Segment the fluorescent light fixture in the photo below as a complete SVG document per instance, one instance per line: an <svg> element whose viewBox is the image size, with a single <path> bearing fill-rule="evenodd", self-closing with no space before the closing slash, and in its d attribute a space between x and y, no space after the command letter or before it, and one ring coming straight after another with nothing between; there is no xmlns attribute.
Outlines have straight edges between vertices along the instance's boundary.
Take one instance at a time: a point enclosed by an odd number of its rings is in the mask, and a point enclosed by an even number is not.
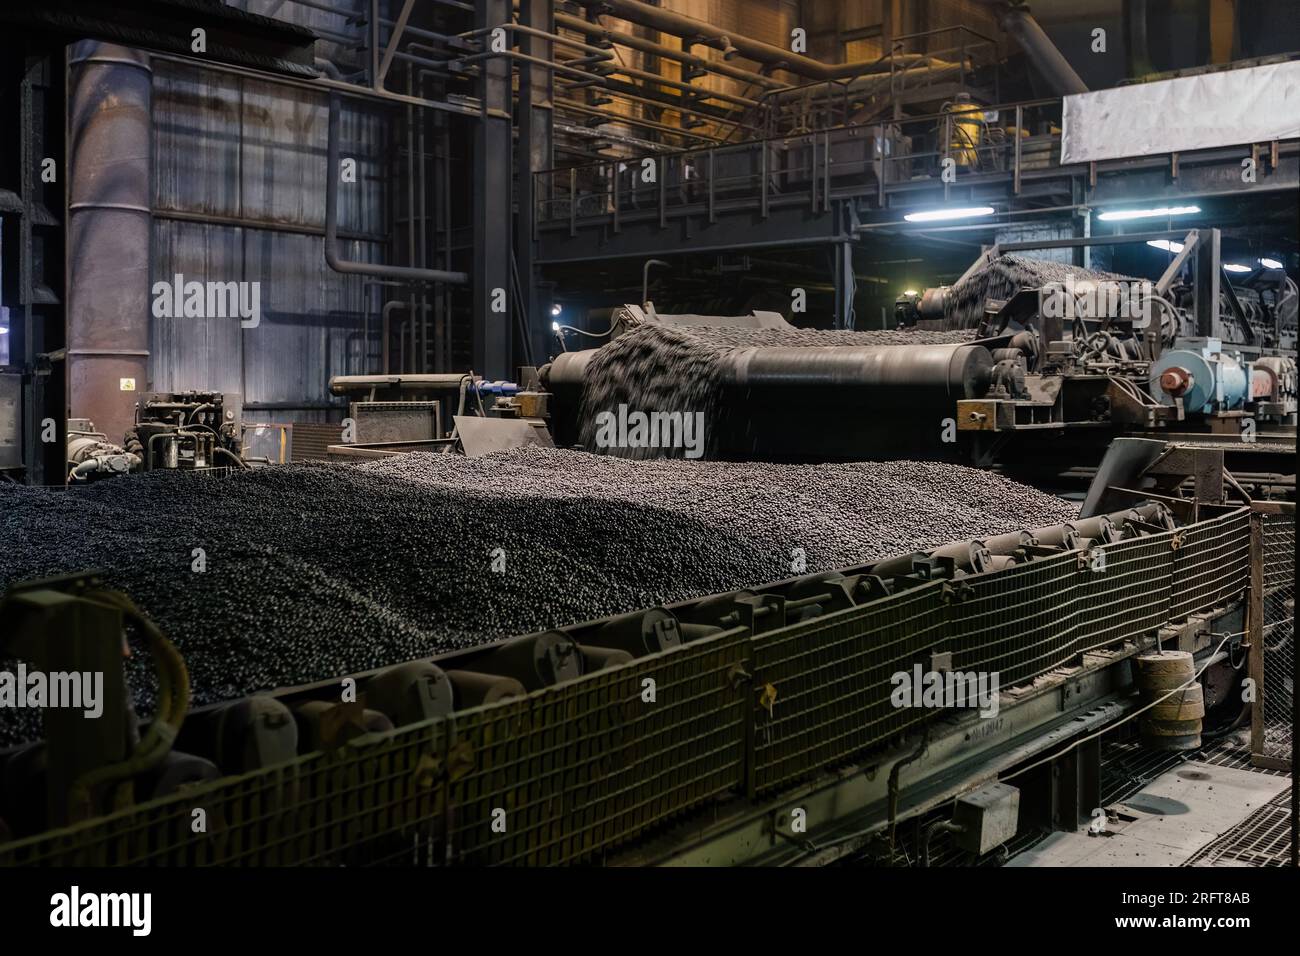
<svg viewBox="0 0 1300 956"><path fill-rule="evenodd" d="M929 222L976 217L990 215L996 211L990 206L975 206L973 207L956 207L915 212L906 214L903 218L909 222Z"/></svg>
<svg viewBox="0 0 1300 956"><path fill-rule="evenodd" d="M918 295L917 290L912 289L908 289L903 292L904 295L913 296Z"/></svg>
<svg viewBox="0 0 1300 956"><path fill-rule="evenodd" d="M1228 272L1235 273L1248 273L1254 271L1251 267L1245 265L1233 263L1223 264L1223 269Z"/></svg>
<svg viewBox="0 0 1300 956"><path fill-rule="evenodd" d="M1182 243L1165 239L1147 240L1147 245L1169 252L1177 253L1182 251L1184 247Z"/></svg>
<svg viewBox="0 0 1300 956"><path fill-rule="evenodd" d="M1161 207L1149 209L1123 210L1115 210L1101 213L1098 218L1103 221L1124 221L1148 218L1160 218L1199 213L1201 210L1199 206L1185 206Z"/></svg>
<svg viewBox="0 0 1300 956"><path fill-rule="evenodd" d="M563 310L562 307L558 302L552 305L551 313L553 316L557 316L561 315Z"/></svg>
<svg viewBox="0 0 1300 956"><path fill-rule="evenodd" d="M1275 259L1269 258L1260 258L1258 261L1261 266L1270 269L1283 269L1284 267L1283 263Z"/></svg>

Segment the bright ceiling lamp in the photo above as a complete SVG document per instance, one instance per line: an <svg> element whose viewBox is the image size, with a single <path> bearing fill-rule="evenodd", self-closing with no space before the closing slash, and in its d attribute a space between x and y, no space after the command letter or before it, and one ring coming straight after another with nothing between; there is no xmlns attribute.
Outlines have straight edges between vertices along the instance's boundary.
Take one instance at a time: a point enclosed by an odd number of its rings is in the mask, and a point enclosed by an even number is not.
<svg viewBox="0 0 1300 956"><path fill-rule="evenodd" d="M1149 218L1161 218L1199 213L1201 209L1197 206L1174 206L1172 207L1161 207L1150 209L1116 210L1101 213L1098 218L1103 221L1124 221Z"/></svg>
<svg viewBox="0 0 1300 956"><path fill-rule="evenodd" d="M1283 263L1275 259L1269 258L1260 258L1258 261L1261 266L1270 269L1280 269L1284 268Z"/></svg>
<svg viewBox="0 0 1300 956"><path fill-rule="evenodd" d="M1224 263L1223 268L1226 272L1239 273L1248 273L1254 271L1249 266L1233 263Z"/></svg>
<svg viewBox="0 0 1300 956"><path fill-rule="evenodd" d="M914 212L906 214L903 218L908 222L930 222L968 218L990 215L996 211L990 206L975 206L973 207L957 207Z"/></svg>
<svg viewBox="0 0 1300 956"><path fill-rule="evenodd" d="M1178 242L1164 239L1147 240L1147 245L1151 246L1164 251L1176 253L1181 252L1184 248L1183 244Z"/></svg>

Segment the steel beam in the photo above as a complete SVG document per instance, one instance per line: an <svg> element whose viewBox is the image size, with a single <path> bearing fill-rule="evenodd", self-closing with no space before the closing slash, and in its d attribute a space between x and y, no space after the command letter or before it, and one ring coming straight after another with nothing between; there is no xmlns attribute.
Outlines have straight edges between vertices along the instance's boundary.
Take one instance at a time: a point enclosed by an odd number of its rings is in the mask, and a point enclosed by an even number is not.
<svg viewBox="0 0 1300 956"><path fill-rule="evenodd" d="M550 302L536 273L536 221L539 198L534 191L552 182L552 177L536 178L533 172L552 168L554 151L554 81L552 72L535 66L520 70L518 106L518 137L516 171L518 220L515 236L515 250L519 280L523 286L519 291L526 310L524 318L534 357L539 362L546 356L550 342L548 333ZM537 33L553 34L555 29L553 3L549 0L521 0L520 15L524 29L517 34L523 53L544 60L552 56L554 41L541 37Z"/></svg>
<svg viewBox="0 0 1300 956"><path fill-rule="evenodd" d="M58 3L0 3L0 27L9 35L36 37L52 40L50 49L89 38L140 50L192 55L192 31L197 27L206 30L206 47L201 56L205 62L228 63L291 76L312 77L319 75L313 64L316 35L307 27L218 3L105 3L101 0L62 0Z"/></svg>
<svg viewBox="0 0 1300 956"><path fill-rule="evenodd" d="M793 204L779 205L772 201L767 219L759 219L747 209L734 210L721 201L716 206L716 222L707 222L707 209L690 215L680 214L667 217L666 224L662 226L657 208L646 209L635 218L622 214L619 232L575 229L573 234L566 228L541 230L538 263L546 265L628 257L666 257L683 253L724 252L850 242L854 237L838 225L839 217L833 213L809 216L805 199Z"/></svg>
<svg viewBox="0 0 1300 956"><path fill-rule="evenodd" d="M1195 304L1195 317L1197 325L1197 335L1201 337L1215 337L1221 334L1221 324L1219 320L1220 258L1220 233L1218 229L1201 230L1198 244L1194 252L1195 259L1194 274Z"/></svg>
<svg viewBox="0 0 1300 956"><path fill-rule="evenodd" d="M832 248L834 259L835 313L834 320L837 329L852 329L854 325L854 294L856 285L853 272L852 243L848 242L836 243Z"/></svg>
<svg viewBox="0 0 1300 956"><path fill-rule="evenodd" d="M406 0L395 23L381 62L374 80L374 86L376 90L382 90L385 78L389 70L411 13L415 0Z"/></svg>
<svg viewBox="0 0 1300 956"><path fill-rule="evenodd" d="M511 373L512 347L511 324L512 198L511 61L504 57L492 57L479 65L478 92L484 112L475 129L471 163L474 239L474 255L472 353L475 371L490 378L507 378ZM510 20L511 0L483 0L476 4L475 29L490 29Z"/></svg>

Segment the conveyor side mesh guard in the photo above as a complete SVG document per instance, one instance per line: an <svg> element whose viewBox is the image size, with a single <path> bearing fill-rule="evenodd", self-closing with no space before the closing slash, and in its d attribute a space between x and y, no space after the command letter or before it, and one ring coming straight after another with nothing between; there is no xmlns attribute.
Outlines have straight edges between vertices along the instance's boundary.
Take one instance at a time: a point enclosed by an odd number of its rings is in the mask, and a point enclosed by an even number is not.
<svg viewBox="0 0 1300 956"><path fill-rule="evenodd" d="M1258 658L1252 658L1252 674L1258 685L1252 720L1252 762L1275 769L1289 769L1293 759L1294 637L1295 597L1295 513L1263 513L1253 515L1256 525L1253 541L1259 554L1261 593L1251 597L1252 641L1258 641Z"/></svg>

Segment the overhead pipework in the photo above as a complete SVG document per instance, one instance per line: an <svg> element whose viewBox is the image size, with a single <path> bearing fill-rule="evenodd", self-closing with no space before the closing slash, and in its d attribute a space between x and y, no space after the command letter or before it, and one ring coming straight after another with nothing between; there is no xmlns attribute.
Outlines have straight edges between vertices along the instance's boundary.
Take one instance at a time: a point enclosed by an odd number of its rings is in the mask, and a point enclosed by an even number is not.
<svg viewBox="0 0 1300 956"><path fill-rule="evenodd" d="M1088 92L1088 87L1050 39L1032 14L1027 4L1010 0L976 0L983 4L996 7L999 26L1020 45L1033 65L1043 76L1055 94L1063 96Z"/></svg>
<svg viewBox="0 0 1300 956"><path fill-rule="evenodd" d="M468 273L459 271L369 263L344 259L338 249L338 198L340 179L340 95L332 92L329 97L324 251L327 263L334 271L345 274L371 276L417 282L465 285L471 280Z"/></svg>
<svg viewBox="0 0 1300 956"><path fill-rule="evenodd" d="M581 5L597 12L606 12L618 18L683 38L694 39L725 52L729 50L774 69L786 71L807 79L822 81L844 79L872 73L887 72L896 67L928 62L925 54L904 54L892 59L886 58L838 64L827 64L815 59L744 35L683 14L636 0L579 0Z"/></svg>

